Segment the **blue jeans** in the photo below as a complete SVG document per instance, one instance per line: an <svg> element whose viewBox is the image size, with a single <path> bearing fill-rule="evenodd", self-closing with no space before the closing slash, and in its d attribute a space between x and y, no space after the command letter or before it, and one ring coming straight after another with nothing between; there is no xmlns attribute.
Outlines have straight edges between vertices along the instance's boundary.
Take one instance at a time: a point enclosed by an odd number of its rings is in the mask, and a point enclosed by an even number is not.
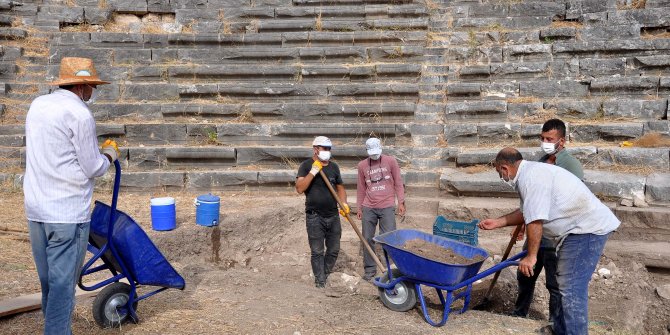
<svg viewBox="0 0 670 335"><path fill-rule="evenodd" d="M373 239L375 235L377 225L379 222L379 233L381 234L392 231L396 229L395 214L395 207L379 208L372 208L362 207L362 234L372 249L375 250L375 243ZM367 276L373 276L376 274L377 266L373 257L364 247L364 271Z"/></svg>
<svg viewBox="0 0 670 335"><path fill-rule="evenodd" d="M42 311L45 319L44 334L71 334L71 316L74 306L75 288L82 266L89 234L90 223L47 223L28 221L32 251L42 290Z"/></svg>
<svg viewBox="0 0 670 335"><path fill-rule="evenodd" d="M574 335L583 335L588 334L588 285L599 260L609 235L579 234L569 234L564 240L557 253L558 260L557 269L557 279L561 296L558 314L558 322L553 325L554 332L559 335L567 334Z"/></svg>
<svg viewBox="0 0 670 335"><path fill-rule="evenodd" d="M323 217L313 211L306 213L306 224L307 232L311 254L311 264L315 279L317 285L325 284L327 278L334 268L340 249L340 242L342 230L339 215L335 215L328 217Z"/></svg>

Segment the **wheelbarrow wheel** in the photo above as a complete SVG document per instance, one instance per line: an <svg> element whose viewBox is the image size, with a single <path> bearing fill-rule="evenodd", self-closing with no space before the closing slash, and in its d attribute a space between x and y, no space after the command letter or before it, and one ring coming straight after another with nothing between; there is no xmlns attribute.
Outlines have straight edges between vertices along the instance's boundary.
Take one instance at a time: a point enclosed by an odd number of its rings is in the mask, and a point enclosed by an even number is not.
<svg viewBox="0 0 670 335"><path fill-rule="evenodd" d="M130 316L129 311L124 307L127 303L129 299L131 288L129 284L116 282L104 288L97 296L94 301L92 309L92 313L95 320L98 325L103 328L107 328L116 327L127 321ZM137 309L137 302L134 302L133 308Z"/></svg>
<svg viewBox="0 0 670 335"><path fill-rule="evenodd" d="M417 296L415 288L413 284L403 281L396 283L394 288L389 290L379 287L379 295L382 302L386 307L394 311L403 312L413 309L417 302ZM403 276L398 269L392 269L392 274L393 278ZM380 282L385 283L389 283L388 274L384 274L380 279Z"/></svg>

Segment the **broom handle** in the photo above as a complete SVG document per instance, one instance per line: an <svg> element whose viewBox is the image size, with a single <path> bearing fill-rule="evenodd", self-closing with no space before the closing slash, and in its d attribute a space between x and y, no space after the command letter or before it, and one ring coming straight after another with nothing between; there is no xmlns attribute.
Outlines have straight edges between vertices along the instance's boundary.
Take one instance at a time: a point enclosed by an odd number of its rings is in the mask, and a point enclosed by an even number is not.
<svg viewBox="0 0 670 335"><path fill-rule="evenodd" d="M345 213L345 217L352 227L358 236L360 240L364 245L367 251L372 257L378 267L382 273L386 273L386 268L382 264L376 254L367 242L358 228L351 219L349 213ZM322 169L319 172L323 180L341 209L345 208L343 203L338 196L336 192L330 183L328 179Z"/></svg>
<svg viewBox="0 0 670 335"><path fill-rule="evenodd" d="M522 226L523 225L517 225L513 233L509 243L502 258L501 262L506 260L508 257L510 253L512 248L516 242L516 240ZM490 285L485 295L485 299L488 299L495 285L500 274L500 270L496 272Z"/></svg>

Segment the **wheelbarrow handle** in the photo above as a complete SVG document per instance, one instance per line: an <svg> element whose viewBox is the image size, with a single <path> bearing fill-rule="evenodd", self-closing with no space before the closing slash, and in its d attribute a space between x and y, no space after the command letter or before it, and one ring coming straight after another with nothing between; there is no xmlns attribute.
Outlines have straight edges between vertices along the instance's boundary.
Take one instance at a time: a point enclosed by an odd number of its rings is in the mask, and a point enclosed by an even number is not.
<svg viewBox="0 0 670 335"><path fill-rule="evenodd" d="M527 250L524 250L519 253L506 260L501 261L501 262L479 273L475 276L471 278L472 282L488 276L492 274L496 273L507 267L512 266L518 266L519 262L518 260L526 256L527 254Z"/></svg>
<svg viewBox="0 0 670 335"><path fill-rule="evenodd" d="M116 218L116 211L119 191L120 187L121 175L121 166L118 160L114 160L115 172L112 199L111 203L110 220L108 227L107 234L107 241L112 241L113 224Z"/></svg>

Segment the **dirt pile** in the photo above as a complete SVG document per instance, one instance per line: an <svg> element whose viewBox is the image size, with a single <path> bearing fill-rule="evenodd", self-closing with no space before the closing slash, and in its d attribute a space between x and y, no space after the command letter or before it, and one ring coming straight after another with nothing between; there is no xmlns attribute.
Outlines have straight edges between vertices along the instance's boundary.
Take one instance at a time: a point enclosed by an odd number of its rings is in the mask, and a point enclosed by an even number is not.
<svg viewBox="0 0 670 335"><path fill-rule="evenodd" d="M484 260L484 257L477 255L472 258L465 257L457 253L452 248L444 248L436 244L420 239L413 239L406 242L402 247L404 249L431 260L446 264L450 264L467 265L479 262Z"/></svg>

